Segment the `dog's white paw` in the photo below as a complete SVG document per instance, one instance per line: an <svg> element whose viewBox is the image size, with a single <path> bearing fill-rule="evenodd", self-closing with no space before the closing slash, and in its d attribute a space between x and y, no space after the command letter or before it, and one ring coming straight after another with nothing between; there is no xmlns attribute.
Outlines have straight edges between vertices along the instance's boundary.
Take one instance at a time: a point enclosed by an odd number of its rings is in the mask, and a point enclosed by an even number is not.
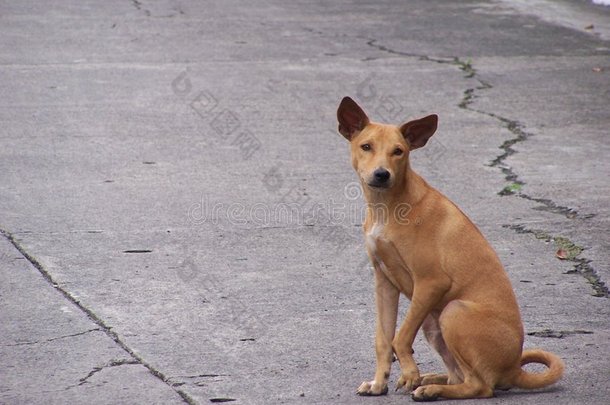
<svg viewBox="0 0 610 405"><path fill-rule="evenodd" d="M363 396L373 396L386 395L388 391L387 384L383 383L379 383L374 380L370 381L366 381L361 384L357 390L357 394Z"/></svg>

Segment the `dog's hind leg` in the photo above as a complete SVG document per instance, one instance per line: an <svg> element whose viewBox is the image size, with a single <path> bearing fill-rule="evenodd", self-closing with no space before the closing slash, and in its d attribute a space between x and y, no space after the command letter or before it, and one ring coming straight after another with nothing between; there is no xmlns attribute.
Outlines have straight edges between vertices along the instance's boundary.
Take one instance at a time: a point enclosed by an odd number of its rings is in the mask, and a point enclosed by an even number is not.
<svg viewBox="0 0 610 405"><path fill-rule="evenodd" d="M458 351L454 357L443 338L441 331L438 313L433 313L426 319L425 326L423 325L426 337L430 345L438 351L446 365L450 374L445 378L440 374L423 377L421 386L414 390L412 394L413 401L427 401L434 400L439 397L450 398L480 398L493 396L493 389L476 375L470 364L461 357ZM458 311L463 311L458 305L454 305ZM456 374L459 373L459 380Z"/></svg>
<svg viewBox="0 0 610 405"><path fill-rule="evenodd" d="M439 354L447 369L448 374L426 374L422 375L421 385L438 384L457 384L463 382L463 375L454 357L449 350L442 335L439 322L440 313L436 312L432 312L425 320L422 326L425 337L431 347Z"/></svg>
<svg viewBox="0 0 610 405"><path fill-rule="evenodd" d="M501 379L502 373L518 362L521 348L520 331L480 305L471 301L461 300L453 300L445 307L438 318L441 332L447 348L463 375L463 379L461 383L444 385L434 384L422 386L413 392L413 400L432 400L438 397L451 398L485 398L493 396L493 389ZM465 325L476 325L477 327L465 327Z"/></svg>

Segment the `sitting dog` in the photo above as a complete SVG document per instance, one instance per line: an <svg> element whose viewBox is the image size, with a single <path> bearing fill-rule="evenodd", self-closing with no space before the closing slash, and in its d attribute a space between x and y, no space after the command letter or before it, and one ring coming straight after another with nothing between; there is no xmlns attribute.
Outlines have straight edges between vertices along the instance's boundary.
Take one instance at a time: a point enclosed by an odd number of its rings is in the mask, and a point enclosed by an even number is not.
<svg viewBox="0 0 610 405"><path fill-rule="evenodd" d="M495 252L478 229L459 208L412 170L409 163L409 152L424 146L437 129L438 116L432 115L397 126L370 122L363 110L350 97L344 97L338 109L339 132L350 142L352 164L359 177L367 204L366 218L363 226L367 251L374 268L377 316L375 345L377 366L373 381L364 381L356 391L361 395L382 395L388 392L387 384L394 353L400 362L401 372L396 389L403 387L412 393L413 400L432 400L438 398L477 398L493 396L494 389L508 389L512 387L532 389L554 384L563 374L564 364L558 356L541 350L523 350L524 332L516 299L509 280ZM412 355L412 344L421 326L429 343L440 355L447 369L447 374L420 374ZM411 301L405 320L395 335L399 294L404 293ZM549 367L544 373L530 373L521 368L527 363L541 363Z"/></svg>

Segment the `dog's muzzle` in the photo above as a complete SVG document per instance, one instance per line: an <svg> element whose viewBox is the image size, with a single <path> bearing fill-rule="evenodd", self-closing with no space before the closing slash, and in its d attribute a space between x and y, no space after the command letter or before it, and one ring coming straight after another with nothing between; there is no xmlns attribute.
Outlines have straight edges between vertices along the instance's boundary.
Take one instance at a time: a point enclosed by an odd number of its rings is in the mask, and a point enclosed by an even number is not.
<svg viewBox="0 0 610 405"><path fill-rule="evenodd" d="M383 168L377 168L373 173L372 179L367 184L372 187L377 188L389 188L390 184L391 173L387 170Z"/></svg>

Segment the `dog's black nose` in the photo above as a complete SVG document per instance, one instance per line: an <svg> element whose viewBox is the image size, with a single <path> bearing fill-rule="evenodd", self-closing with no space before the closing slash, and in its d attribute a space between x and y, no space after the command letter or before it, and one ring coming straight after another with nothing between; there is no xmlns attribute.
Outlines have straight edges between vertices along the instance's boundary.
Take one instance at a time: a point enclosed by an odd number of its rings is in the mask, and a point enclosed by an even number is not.
<svg viewBox="0 0 610 405"><path fill-rule="evenodd" d="M373 174L375 182L379 184L381 184L385 183L389 180L390 176L390 172L387 170L383 168L379 168L375 170Z"/></svg>

